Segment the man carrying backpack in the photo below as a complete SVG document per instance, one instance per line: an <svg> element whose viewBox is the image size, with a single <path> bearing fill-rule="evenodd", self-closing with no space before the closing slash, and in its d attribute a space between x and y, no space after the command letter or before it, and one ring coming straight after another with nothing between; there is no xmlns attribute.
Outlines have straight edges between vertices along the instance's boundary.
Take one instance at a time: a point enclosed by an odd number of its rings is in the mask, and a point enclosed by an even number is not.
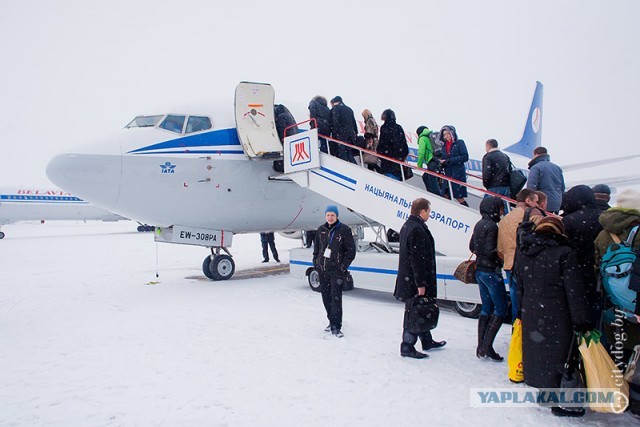
<svg viewBox="0 0 640 427"><path fill-rule="evenodd" d="M625 250L621 245L612 245L614 243L627 241L635 228L636 232L632 242L628 242L636 257L640 256L640 214L640 192L631 189L627 189L618 194L617 206L602 213L599 218L599 222L603 226L604 230L600 232L595 241L595 266L603 282L609 302L613 305L614 301L621 305L621 301L634 301L628 298L638 298L639 277L633 274L629 274L606 283L610 278L602 274L601 270L614 262L611 257L613 251ZM622 342L624 353L621 357L612 353L615 361L627 361L634 347L640 343L640 303L636 303L626 307L615 306L604 315L604 329L608 342L618 350L618 342ZM630 383L630 411L635 417L640 417L640 384ZM630 308L634 312L621 317L622 310L628 313ZM635 260L636 267L640 260Z"/></svg>

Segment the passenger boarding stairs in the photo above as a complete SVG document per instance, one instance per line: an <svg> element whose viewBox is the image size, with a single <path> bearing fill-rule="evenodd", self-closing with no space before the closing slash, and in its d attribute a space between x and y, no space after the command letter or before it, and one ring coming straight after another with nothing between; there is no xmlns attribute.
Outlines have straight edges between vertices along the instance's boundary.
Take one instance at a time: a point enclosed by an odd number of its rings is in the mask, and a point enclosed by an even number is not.
<svg viewBox="0 0 640 427"><path fill-rule="evenodd" d="M437 251L443 255L461 257L467 257L469 253L468 244L474 227L480 216L478 211L442 197L426 192L418 173L434 173L324 136L326 139L360 150L360 158L364 152L401 164L414 170L414 177L407 181L399 181L358 165L320 151L318 147L316 129L286 137L284 147L284 160L285 172L299 185L324 196L398 232L410 214L411 202L420 197L428 199L431 203L431 215L427 224L435 240ZM435 174L446 181L466 185L441 175Z"/></svg>
<svg viewBox="0 0 640 427"><path fill-rule="evenodd" d="M486 190L378 154L322 135L323 138L359 151L361 165L364 152L411 168L414 172L414 177L406 181L398 181L356 164L351 163L319 150L317 128L285 137L283 147L277 135L273 111L275 94L272 86L262 83L242 82L236 87L235 102L236 125L239 138L248 157L253 160L270 159L284 157L284 173L299 185L343 205L371 220L398 232L410 214L411 202L422 196L431 202L431 216L427 224L435 240L437 251L443 255L468 258L468 245L473 229L480 216L477 207ZM466 207L457 202L427 192L419 175L424 173L436 175L449 185L453 183L463 185L473 190L476 194L470 192L467 200L473 208Z"/></svg>

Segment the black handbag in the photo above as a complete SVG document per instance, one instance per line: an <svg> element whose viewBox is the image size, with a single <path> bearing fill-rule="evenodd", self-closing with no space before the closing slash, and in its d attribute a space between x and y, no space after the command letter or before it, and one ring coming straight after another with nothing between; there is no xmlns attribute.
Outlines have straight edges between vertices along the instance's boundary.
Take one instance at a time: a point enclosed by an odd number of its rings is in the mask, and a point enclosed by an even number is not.
<svg viewBox="0 0 640 427"><path fill-rule="evenodd" d="M417 296L407 300L405 305L404 326L403 324L404 329L411 333L418 334L426 332L436 328L438 323L439 315L439 308L434 299L423 296Z"/></svg>
<svg viewBox="0 0 640 427"><path fill-rule="evenodd" d="M522 170L516 169L510 162L510 188L511 198L514 199L518 193L524 186L526 184L527 178Z"/></svg>
<svg viewBox="0 0 640 427"><path fill-rule="evenodd" d="M570 347L565 365L562 374L560 385L560 392L566 391L568 397L570 394L569 389L586 389L582 369L582 365L578 348L578 337L574 335ZM576 412L583 412L584 406L577 407L574 405L568 406L564 406L560 403L558 406L567 411Z"/></svg>

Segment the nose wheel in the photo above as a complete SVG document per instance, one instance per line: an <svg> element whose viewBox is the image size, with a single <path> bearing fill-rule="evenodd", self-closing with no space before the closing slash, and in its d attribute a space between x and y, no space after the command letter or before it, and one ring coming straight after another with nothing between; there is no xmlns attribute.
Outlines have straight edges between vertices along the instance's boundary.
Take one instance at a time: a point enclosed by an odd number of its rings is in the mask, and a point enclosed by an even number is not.
<svg viewBox="0 0 640 427"><path fill-rule="evenodd" d="M212 247L212 255L207 256L204 260L202 266L202 270L205 276L211 280L217 281L230 279L233 275L235 271L235 263L230 255L220 254L220 248L216 248L215 253ZM228 253L227 249L223 248Z"/></svg>

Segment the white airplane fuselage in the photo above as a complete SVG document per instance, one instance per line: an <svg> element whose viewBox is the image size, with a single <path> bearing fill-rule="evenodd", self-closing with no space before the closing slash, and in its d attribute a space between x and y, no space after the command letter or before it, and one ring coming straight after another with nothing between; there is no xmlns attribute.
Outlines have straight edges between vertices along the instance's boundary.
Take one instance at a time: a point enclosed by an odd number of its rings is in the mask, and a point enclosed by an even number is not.
<svg viewBox="0 0 640 427"><path fill-rule="evenodd" d="M272 160L261 159L249 160L244 153L234 127L209 130L186 135L179 135L154 127L124 128L110 138L86 148L59 155L50 162L47 173L51 180L66 189L106 209L139 221L163 227L178 225L227 230L237 233L264 231L315 229L324 221L324 210L331 201L301 187L274 171ZM340 218L347 223L362 222L345 208L340 213ZM282 179L269 179L278 176Z"/></svg>
<svg viewBox="0 0 640 427"><path fill-rule="evenodd" d="M68 220L87 220L118 221L126 218L105 210L63 190L55 189L41 189L21 187L0 189L0 225L23 221Z"/></svg>

